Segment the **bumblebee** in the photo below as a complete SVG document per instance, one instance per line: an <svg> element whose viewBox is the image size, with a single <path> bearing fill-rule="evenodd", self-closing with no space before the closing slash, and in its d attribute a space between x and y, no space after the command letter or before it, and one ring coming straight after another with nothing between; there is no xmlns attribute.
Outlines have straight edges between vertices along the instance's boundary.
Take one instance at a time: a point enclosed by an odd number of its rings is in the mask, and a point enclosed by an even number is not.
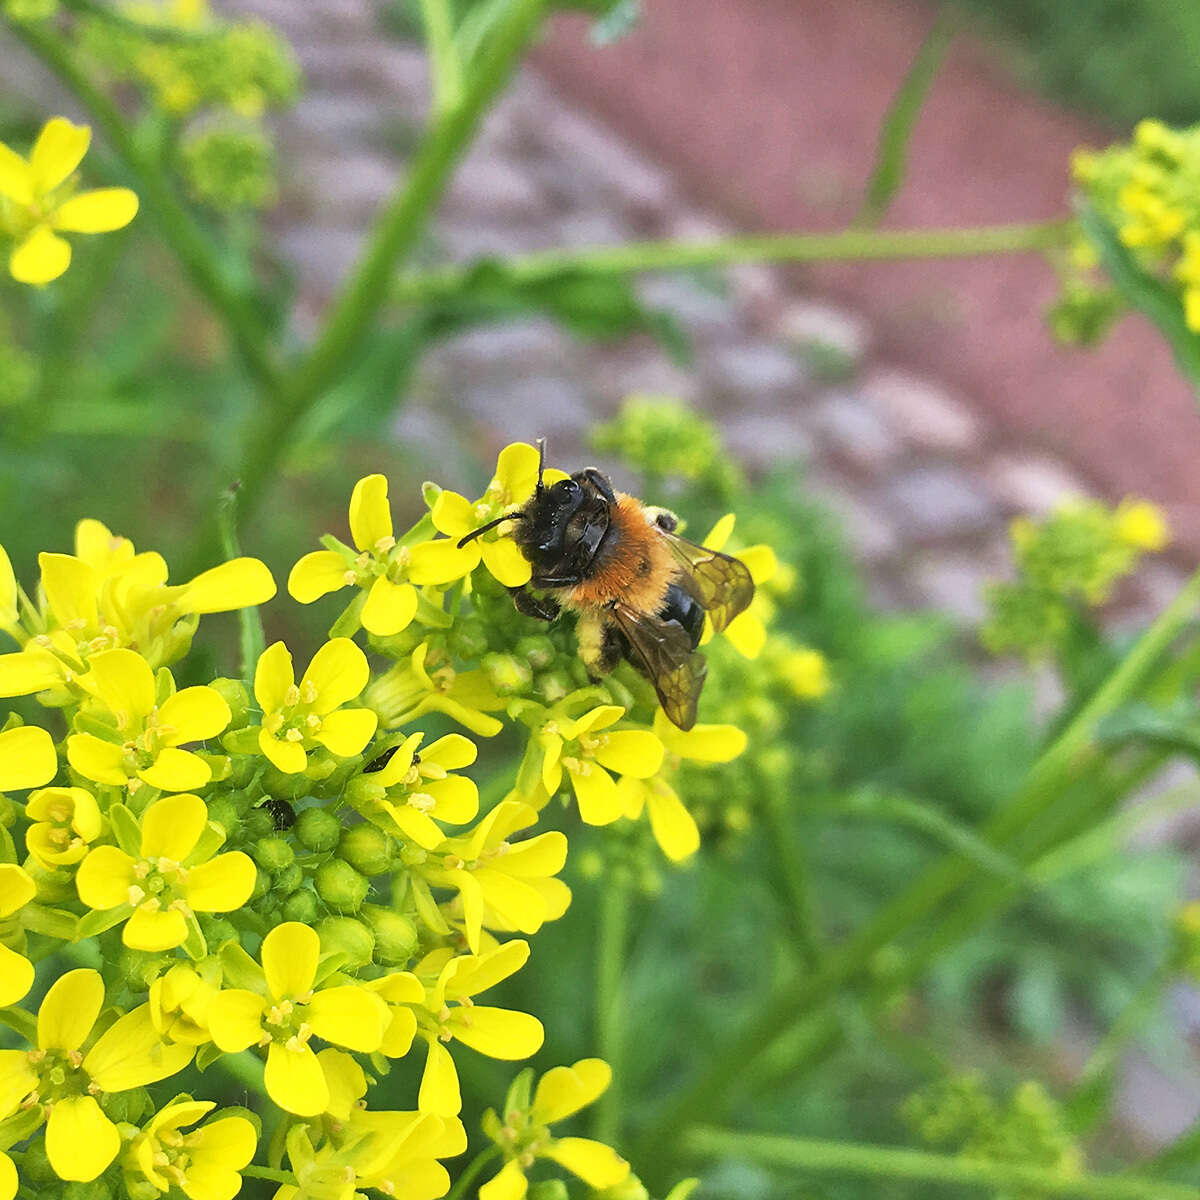
<svg viewBox="0 0 1200 1200"><path fill-rule="evenodd" d="M697 650L707 616L718 633L751 603L755 587L748 568L740 560L698 545L678 536L676 515L615 490L604 474L589 467L550 485L544 484L545 445L542 439L538 480L533 497L522 507L468 533L458 543L460 547L500 524L514 522L512 537L533 569L529 586L510 589L519 612L551 622L564 608L576 612L580 656L594 677L610 672L625 658L650 679L666 716L683 731L693 728L708 664Z"/></svg>

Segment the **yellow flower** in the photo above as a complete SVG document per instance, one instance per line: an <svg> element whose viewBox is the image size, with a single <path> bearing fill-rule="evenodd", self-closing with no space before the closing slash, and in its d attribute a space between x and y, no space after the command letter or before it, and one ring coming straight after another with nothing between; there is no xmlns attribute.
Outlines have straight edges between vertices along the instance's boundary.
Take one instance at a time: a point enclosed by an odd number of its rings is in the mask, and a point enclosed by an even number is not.
<svg viewBox="0 0 1200 1200"><path fill-rule="evenodd" d="M99 807L93 794L82 787L53 787L41 789L30 796L26 806L26 815L35 822L25 831L26 849L48 871L77 863L87 854L89 845L100 835L103 821Z"/></svg>
<svg viewBox="0 0 1200 1200"><path fill-rule="evenodd" d="M754 659L760 654L766 640L766 623L773 611L773 604L761 586L775 577L781 568L773 550L768 546L760 544L737 551L737 556L747 567L756 586L754 598L749 607L733 619L724 631L724 635L745 658ZM702 543L705 547L719 551L723 550L734 530L735 516L727 513L710 531ZM711 639L711 624L706 622L702 645Z"/></svg>
<svg viewBox="0 0 1200 1200"><path fill-rule="evenodd" d="M308 753L319 744L341 758L359 754L374 735L378 721L376 714L368 708L342 709L343 705L359 696L368 681L370 670L364 653L349 638L334 638L318 650L297 686L291 654L282 642L276 642L259 657L253 687L263 715L257 742L264 756L279 770L292 775L305 771Z"/></svg>
<svg viewBox="0 0 1200 1200"><path fill-rule="evenodd" d="M145 784L164 791L186 791L207 785L212 775L211 766L196 754L181 748L183 744L216 738L232 720L228 704L215 689L205 686L189 687L158 700L164 679L174 688L165 667L157 678L146 661L132 649L113 649L92 658L89 671L78 682L106 711L111 733L106 739L91 732L75 732L67 738L68 762L81 776L98 783L127 788L132 794Z"/></svg>
<svg viewBox="0 0 1200 1200"><path fill-rule="evenodd" d="M312 552L298 560L289 575L288 590L295 600L306 604L346 586L355 586L367 592L360 616L362 626L370 633L384 637L402 632L412 621L418 609L418 586L448 584L471 571L471 554L458 550L452 542L427 540L411 545L396 541L387 495L388 484L385 476L377 474L361 478L353 490L348 518L355 550L335 542L340 548Z"/></svg>
<svg viewBox="0 0 1200 1200"><path fill-rule="evenodd" d="M560 831L548 831L530 838L511 840L514 835L536 823L538 813L532 806L508 797L493 808L470 833L447 839L421 860L410 853L411 880L423 919L436 931L449 934L450 928L430 898L426 904L422 881L429 886L454 889L459 893L462 923L470 950L479 952L483 927L506 932L536 933L546 921L559 918L570 904L570 888L554 877L566 863L567 839Z"/></svg>
<svg viewBox="0 0 1200 1200"><path fill-rule="evenodd" d="M449 950L434 951L418 964L414 974L424 993L422 1001L412 1004L420 1036L429 1044L418 1100L418 1110L445 1117L457 1116L462 1106L458 1077L452 1057L444 1044L454 1039L488 1057L509 1061L526 1058L536 1053L544 1041L544 1028L539 1020L529 1014L475 1004L473 997L514 974L528 960L529 944L515 939L481 955L456 956Z"/></svg>
<svg viewBox="0 0 1200 1200"><path fill-rule="evenodd" d="M492 737L502 729L502 723L488 713L504 709L506 701L497 693L484 670L457 671L448 663L433 664L429 660L429 644L421 641L408 659L397 662L369 685L364 696L364 702L378 713L382 726L387 729L397 728L431 712L441 712L479 736Z"/></svg>
<svg viewBox="0 0 1200 1200"><path fill-rule="evenodd" d="M209 1006L219 990L221 975L219 961L209 958L195 966L188 963L176 963L151 983L148 996L150 1014L153 1025L164 1040L199 1046L211 1041L207 1020Z"/></svg>
<svg viewBox="0 0 1200 1200"><path fill-rule="evenodd" d="M1114 516L1116 537L1122 542L1140 551L1151 552L1162 551L1170 542L1170 530L1164 514L1158 506L1149 501L1127 498L1118 507Z"/></svg>
<svg viewBox="0 0 1200 1200"><path fill-rule="evenodd" d="M435 528L456 541L476 529L524 505L533 495L537 484L540 455L536 448L525 443L514 443L505 447L498 456L496 471L483 496L473 504L457 492L443 490L435 501L431 514ZM499 532L499 527L473 540L463 550L469 557L471 571L482 560L490 573L505 587L520 587L531 579L531 566L509 534ZM564 472L551 470L545 473L543 481L551 483L566 476Z"/></svg>
<svg viewBox="0 0 1200 1200"><path fill-rule="evenodd" d="M747 741L745 733L733 725L699 725L687 732L677 729L660 709L655 716L654 731L665 747L666 754L662 771L646 780L623 775L618 785L625 817L636 820L647 810L653 835L663 852L672 862L680 862L695 853L700 844L699 830L692 815L664 776L677 770L683 760L704 764L730 762L744 751Z"/></svg>
<svg viewBox="0 0 1200 1200"><path fill-rule="evenodd" d="M181 794L162 798L150 805L141 819L140 850L137 858L114 845L94 847L80 865L75 880L80 899L92 910L127 910L122 939L125 946L142 951L164 951L184 944L195 912L232 912L249 901L257 876L253 861L240 850L214 856L212 845L197 849L208 824L208 808L195 794Z"/></svg>
<svg viewBox="0 0 1200 1200"><path fill-rule="evenodd" d="M138 197L128 188L104 188L76 194L73 176L89 147L92 132L88 126L76 126L64 117L54 117L44 125L35 142L28 160L0 142L0 227L17 242L9 258L9 270L14 279L28 284L45 284L59 277L70 266L71 247L57 232L98 233L117 230L131 223L138 210Z"/></svg>
<svg viewBox="0 0 1200 1200"><path fill-rule="evenodd" d="M17 1003L26 995L33 983L34 969L31 963L15 949L5 944L5 940L14 940L23 947L23 935L19 922L11 919L34 898L36 891L35 883L28 873L15 864L0 864L0 940L0 967L0 1007L6 1007Z"/></svg>
<svg viewBox="0 0 1200 1200"><path fill-rule="evenodd" d="M543 1074L530 1105L505 1109L503 1120L491 1109L483 1116L483 1131L501 1148L507 1161L499 1173L479 1189L479 1200L523 1200L529 1188L525 1173L538 1158L551 1160L575 1174L594 1190L618 1186L629 1174L631 1166L607 1145L587 1138L552 1136L549 1126L567 1118L594 1102L611 1083L611 1068L599 1058L579 1060L571 1067L555 1067ZM524 1084L526 1101L529 1083Z"/></svg>
<svg viewBox="0 0 1200 1200"><path fill-rule="evenodd" d="M117 1128L101 1108L97 1095L142 1087L175 1074L189 1064L195 1051L189 1046L163 1044L152 1025L146 1004L117 1018L87 1051L83 1050L104 1005L104 984L98 971L78 968L58 977L43 999L37 1018L37 1048L31 1051L0 1050L0 1121L22 1108L41 1104L46 1112L45 1150L53 1171L64 1180L88 1181L97 1177L115 1158L122 1142Z"/></svg>
<svg viewBox="0 0 1200 1200"><path fill-rule="evenodd" d="M137 1173L163 1194L176 1186L191 1200L231 1200L241 1188L240 1170L251 1162L257 1146L257 1135L253 1124L244 1117L233 1115L209 1122L185 1134L180 1132L182 1127L193 1125L217 1106L212 1101L183 1101L168 1105L154 1115L131 1142L126 1152L127 1169Z"/></svg>
<svg viewBox="0 0 1200 1200"><path fill-rule="evenodd" d="M19 1186L19 1180L16 1167L8 1153L0 1152L0 1200L14 1200Z"/></svg>
<svg viewBox="0 0 1200 1200"><path fill-rule="evenodd" d="M0 793L39 787L50 782L58 771L58 762L52 738L47 731L37 726L17 726L0 733Z"/></svg>
<svg viewBox="0 0 1200 1200"><path fill-rule="evenodd" d="M779 674L793 694L799 699L818 700L824 697L832 686L827 661L821 653L809 648L798 648L787 651L778 662Z"/></svg>
<svg viewBox="0 0 1200 1200"><path fill-rule="evenodd" d="M15 629L19 613L17 584L11 562L4 548L0 545L0 629L15 637Z"/></svg>
<svg viewBox="0 0 1200 1200"><path fill-rule="evenodd" d="M329 1087L317 1056L308 1043L314 1035L344 1048L369 1054L379 1049L388 1017L386 1006L372 991L354 984L315 988L320 946L317 932L298 922L287 922L272 929L262 941L261 958L266 996L244 989L222 990L211 1001L207 1015L212 1040L224 1051L235 1054L255 1044L267 1046L265 1085L272 1100L286 1111L303 1117L321 1114L329 1104Z"/></svg>

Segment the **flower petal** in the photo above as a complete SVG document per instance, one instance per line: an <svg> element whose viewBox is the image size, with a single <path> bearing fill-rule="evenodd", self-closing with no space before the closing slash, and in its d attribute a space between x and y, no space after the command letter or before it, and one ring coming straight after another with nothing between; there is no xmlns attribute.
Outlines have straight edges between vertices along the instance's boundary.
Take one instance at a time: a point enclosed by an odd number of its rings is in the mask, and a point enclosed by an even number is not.
<svg viewBox="0 0 1200 1200"><path fill-rule="evenodd" d="M369 1053L380 1048L387 1019L386 1005L374 994L354 985L325 988L316 993L307 1008L308 1020L315 1034L330 1042L351 1050Z"/></svg>
<svg viewBox="0 0 1200 1200"><path fill-rule="evenodd" d="M321 550L304 555L293 567L289 575L287 586L290 595L301 604L308 604L327 594L347 586L346 576L348 569L345 558L335 551Z"/></svg>
<svg viewBox="0 0 1200 1200"><path fill-rule="evenodd" d="M532 567L515 542L510 537L502 537L494 541L486 541L481 543L481 552L484 563L491 574L502 584L507 587L519 587L529 582L532 576Z"/></svg>
<svg viewBox="0 0 1200 1200"><path fill-rule="evenodd" d="M351 757L360 753L374 734L378 724L378 716L374 711L367 709L346 709L331 713L323 719L322 726L316 737L317 741L339 757Z"/></svg>
<svg viewBox="0 0 1200 1200"><path fill-rule="evenodd" d="M88 1096L68 1096L54 1104L47 1120L45 1135L45 1149L52 1168L61 1179L73 1181L90 1181L100 1175L115 1158L120 1148L121 1141L117 1126L104 1114L95 1098Z"/></svg>
<svg viewBox="0 0 1200 1200"><path fill-rule="evenodd" d="M180 792L201 788L210 781L212 773L210 765L195 754L181 749L168 747L161 750L151 767L138 770L138 777L150 785L163 791Z"/></svg>
<svg viewBox="0 0 1200 1200"><path fill-rule="evenodd" d="M385 1031L380 1050L387 1058L401 1058L409 1053L417 1031L417 1023L416 1016L410 1008L399 1006L390 1008L390 1021Z"/></svg>
<svg viewBox="0 0 1200 1200"><path fill-rule="evenodd" d="M11 200L22 206L28 206L33 198L33 176L29 165L23 157L0 142L0 196Z"/></svg>
<svg viewBox="0 0 1200 1200"><path fill-rule="evenodd" d="M29 695L53 686L61 676L48 656L26 651L19 651L0 655L0 697Z"/></svg>
<svg viewBox="0 0 1200 1200"><path fill-rule="evenodd" d="M325 1110L329 1101L329 1091L322 1068L314 1051L305 1045L292 1050L274 1041L269 1047L265 1072L265 1084L269 1096L281 1109L299 1116L317 1116Z"/></svg>
<svg viewBox="0 0 1200 1200"><path fill-rule="evenodd" d="M0 1007L7 1007L17 1003L29 992L34 979L34 968L31 962L22 955L0 943Z"/></svg>
<svg viewBox="0 0 1200 1200"><path fill-rule="evenodd" d="M593 1189L605 1189L621 1183L629 1174L630 1165L611 1148L599 1142L584 1138L570 1137L553 1140L542 1153L582 1179Z"/></svg>
<svg viewBox="0 0 1200 1200"><path fill-rule="evenodd" d="M207 805L193 793L160 798L148 807L142 819L141 853L144 858L165 857L180 863L191 853L204 830L208 817Z"/></svg>
<svg viewBox="0 0 1200 1200"><path fill-rule="evenodd" d="M518 1060L529 1057L540 1049L544 1040L544 1028L540 1020L529 1014L505 1009L480 1006L475 1006L467 1010L455 1010L450 1025L456 1040L489 1057L505 1060Z"/></svg>
<svg viewBox="0 0 1200 1200"><path fill-rule="evenodd" d="M220 855L189 870L186 885L186 895L189 906L198 912L230 912L247 903L253 891L257 876L257 869L252 859L240 850Z"/></svg>
<svg viewBox="0 0 1200 1200"><path fill-rule="evenodd" d="M472 531L478 523L473 505L461 494L448 490L443 490L438 496L431 511L431 519L434 526L438 531L452 538L459 538Z"/></svg>
<svg viewBox="0 0 1200 1200"><path fill-rule="evenodd" d="M696 852L700 845L700 835L695 820L673 789L661 782L651 789L648 799L649 817L652 831L656 840L666 856L674 862L679 862Z"/></svg>
<svg viewBox="0 0 1200 1200"><path fill-rule="evenodd" d="M265 603L275 596L277 588L270 571L264 563L252 557L239 557L205 571L184 585L175 599L175 607L187 614L204 614L232 611Z"/></svg>
<svg viewBox="0 0 1200 1200"><path fill-rule="evenodd" d="M147 1085L175 1074L183 1069L192 1061L196 1046L163 1042L153 1024L149 1004L144 1004L119 1018L106 1030L85 1057L83 1068L103 1091L122 1091Z"/></svg>
<svg viewBox="0 0 1200 1200"><path fill-rule="evenodd" d="M316 652L300 683L302 699L309 686L315 689L317 698L312 704L313 711L324 716L359 695L368 682L370 671L366 656L350 638L336 637L327 642Z"/></svg>
<svg viewBox="0 0 1200 1200"><path fill-rule="evenodd" d="M376 636L391 636L403 631L411 622L417 610L418 598L415 588L407 583L397 584L380 577L371 585L361 616L363 627Z"/></svg>
<svg viewBox="0 0 1200 1200"><path fill-rule="evenodd" d="M594 763L583 760L577 767L567 766L577 801L581 819L588 824L602 826L615 822L622 814L622 801L615 782L606 770Z"/></svg>
<svg viewBox="0 0 1200 1200"><path fill-rule="evenodd" d="M480 1187L478 1193L478 1200L524 1200L528 1190L528 1182L517 1160L509 1160L499 1173Z"/></svg>
<svg viewBox="0 0 1200 1200"><path fill-rule="evenodd" d="M70 766L88 780L114 786L124 786L127 780L124 764L125 753L122 746L103 740L89 733L70 735L67 740L67 755ZM7 786L3 781L3 740L6 735L0 733L0 790Z"/></svg>
<svg viewBox="0 0 1200 1200"><path fill-rule="evenodd" d="M47 731L37 726L18 726L0 734L0 791L11 791L39 787L50 782L57 772L58 764L52 738Z"/></svg>
<svg viewBox="0 0 1200 1200"><path fill-rule="evenodd" d="M36 886L31 876L21 867L16 864L5 863L0 865L0 918L6 918L16 912L35 897Z"/></svg>
<svg viewBox="0 0 1200 1200"><path fill-rule="evenodd" d="M156 688L154 674L148 663L135 651L127 649L115 649L92 657L89 661L90 671L80 680L84 687L103 702L116 719L121 729L137 727L155 706Z"/></svg>
<svg viewBox="0 0 1200 1200"><path fill-rule="evenodd" d="M527 443L520 442L507 445L499 452L494 480L510 504L518 504L529 498L535 490L541 458L539 449Z"/></svg>
<svg viewBox="0 0 1200 1200"><path fill-rule="evenodd" d="M261 960L270 994L275 1000L301 995L311 988L315 977L320 951L320 941L316 931L298 922L287 922L272 929L262 941Z"/></svg>
<svg viewBox="0 0 1200 1200"><path fill-rule="evenodd" d="M16 1168L10 1156L4 1152L0 1152L0 1200L14 1200L19 1186L19 1180Z"/></svg>
<svg viewBox="0 0 1200 1200"><path fill-rule="evenodd" d="M407 577L414 585L447 585L469 574L479 562L479 549L472 543L460 549L454 540L439 540L418 543L411 549Z"/></svg>
<svg viewBox="0 0 1200 1200"><path fill-rule="evenodd" d="M89 909L104 911L129 902L129 889L135 884L134 859L114 845L103 845L93 849L82 862L76 875L76 887L80 898Z"/></svg>
<svg viewBox="0 0 1200 1200"><path fill-rule="evenodd" d="M72 255L70 245L63 239L59 237L46 225L40 225L15 246L9 258L9 271L14 279L22 283L37 285L49 283L61 276L69 267Z"/></svg>
<svg viewBox="0 0 1200 1200"><path fill-rule="evenodd" d="M33 1070L30 1064L27 1050L0 1050L0 1112L10 1115L17 1110L22 1100L38 1086L38 1075Z"/></svg>
<svg viewBox="0 0 1200 1200"><path fill-rule="evenodd" d="M595 759L603 766L617 773L630 775L636 778L649 778L661 768L665 749L655 734L645 730L619 730L604 736L601 744L594 752Z"/></svg>
<svg viewBox="0 0 1200 1200"><path fill-rule="evenodd" d="M287 741L273 737L260 729L258 741L260 750L276 769L286 774L297 774L304 771L307 764L307 755L301 743Z"/></svg>
<svg viewBox="0 0 1200 1200"><path fill-rule="evenodd" d="M165 951L182 945L187 936L187 925L183 913L176 909L163 909L153 910L143 906L135 909L125 924L122 935L123 944L132 949L149 952Z"/></svg>
<svg viewBox="0 0 1200 1200"><path fill-rule="evenodd" d="M139 203L137 195L128 188L116 187L85 191L69 198L54 211L52 221L54 227L62 231L89 234L108 232L123 228L131 222L138 211Z"/></svg>
<svg viewBox="0 0 1200 1200"><path fill-rule="evenodd" d="M264 714L275 712L283 707L287 691L295 682L292 656L283 642L279 641L267 648L259 658L256 667L254 682L254 694Z"/></svg>
<svg viewBox="0 0 1200 1200"><path fill-rule="evenodd" d="M240 1052L257 1042L262 1031L262 1015L268 1003L257 993L244 989L223 989L212 998L207 1015L208 1028L214 1042L222 1050L229 1053Z"/></svg>
<svg viewBox="0 0 1200 1200"><path fill-rule="evenodd" d="M359 480L352 493L349 512L349 522L353 541L358 550L370 553L375 551L380 542L392 538L393 526L387 498L389 481L381 474L373 474Z"/></svg>
<svg viewBox="0 0 1200 1200"><path fill-rule="evenodd" d="M37 1024L39 1049L71 1052L80 1048L90 1032L103 1006L105 990L100 973L92 969L83 968L70 971L58 978L48 991L38 1010Z"/></svg>
<svg viewBox="0 0 1200 1200"><path fill-rule="evenodd" d="M169 697L159 708L158 718L161 726L174 728L169 734L164 727L164 744L171 746L214 738L226 729L232 717L228 704L214 688L206 686L192 686L184 689Z"/></svg>
<svg viewBox="0 0 1200 1200"><path fill-rule="evenodd" d="M426 793L434 798L436 804L435 813L438 819L454 824L463 824L473 819L478 812L478 788L474 781L462 776L450 776L444 779L427 782L424 786Z"/></svg>
<svg viewBox="0 0 1200 1200"><path fill-rule="evenodd" d="M76 170L86 153L91 142L91 129L87 126L74 124L64 117L54 117L45 123L35 142L30 155L30 164L35 192L42 194L51 191L64 181Z"/></svg>
<svg viewBox="0 0 1200 1200"><path fill-rule="evenodd" d="M428 1052L418 1096L418 1110L444 1117L455 1117L461 1110L462 1104L460 1087L456 1070L450 1052L435 1038L429 1038L428 1043Z"/></svg>

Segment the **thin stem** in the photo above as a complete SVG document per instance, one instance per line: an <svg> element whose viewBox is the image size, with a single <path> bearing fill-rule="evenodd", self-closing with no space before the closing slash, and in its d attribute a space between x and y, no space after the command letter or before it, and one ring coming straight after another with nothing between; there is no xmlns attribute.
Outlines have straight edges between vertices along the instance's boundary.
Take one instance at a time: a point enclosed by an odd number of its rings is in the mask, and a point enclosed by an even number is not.
<svg viewBox="0 0 1200 1200"><path fill-rule="evenodd" d="M673 1136L730 1101L731 1091L750 1063L769 1050L792 1025L831 1000L842 989L866 974L877 952L942 905L957 890L972 879L974 870L969 859L953 854L938 861L837 950L829 954L816 974L778 990L750 1017L685 1090L664 1107L643 1136L634 1161L660 1159ZM984 826L985 837L996 843L1013 836L1039 815L1097 754L1091 738L1098 722L1137 691L1179 633L1194 616L1200 600L1200 571L1195 573L1066 728L1033 765L1025 784ZM1001 886L999 896L1001 904L1012 890Z"/></svg>
<svg viewBox="0 0 1200 1200"><path fill-rule="evenodd" d="M259 606L253 605L239 609L240 657L241 678L246 681L252 680L259 659L265 649L265 636ZM226 491L217 501L217 519L224 553L228 561L240 557L241 553L237 530L237 489L233 488Z"/></svg>
<svg viewBox="0 0 1200 1200"><path fill-rule="evenodd" d="M467 1189L472 1185L487 1166L491 1162L502 1153L500 1147L492 1145L480 1152L463 1171L443 1200L461 1200L467 1193Z"/></svg>
<svg viewBox="0 0 1200 1200"><path fill-rule="evenodd" d="M699 1127L688 1134L685 1145L691 1152L706 1157L738 1157L770 1166L892 1180L903 1179L987 1189L1026 1189L1049 1196L1080 1197L1089 1200L1200 1200L1200 1188L1126 1176L1076 1175L1071 1178L1043 1167L860 1144L747 1133Z"/></svg>
<svg viewBox="0 0 1200 1200"><path fill-rule="evenodd" d="M118 108L79 65L62 39L50 28L35 22L7 21L12 31L74 94L91 115L129 171L134 175L139 195L157 226L165 244L177 256L196 290L203 295L221 319L251 374L262 385L272 387L280 377L273 350L251 302L224 277L218 252L176 196L170 182L153 158L137 145Z"/></svg>
<svg viewBox="0 0 1200 1200"><path fill-rule="evenodd" d="M796 958L805 970L812 971L820 959L819 923L816 914L807 862L786 808L787 797L780 795L769 797L762 814L769 847L782 886L787 928L791 935Z"/></svg>
<svg viewBox="0 0 1200 1200"><path fill-rule="evenodd" d="M241 1172L243 1176L266 1180L295 1187L298 1183L295 1176L291 1171L278 1170L271 1168L250 1165L243 1168Z"/></svg>
<svg viewBox="0 0 1200 1200"><path fill-rule="evenodd" d="M440 117L454 108L461 100L463 84L461 62L455 41L451 7L448 0L421 0L421 9L431 70L433 94L432 100L434 117Z"/></svg>
<svg viewBox="0 0 1200 1200"><path fill-rule="evenodd" d="M628 866L617 863L601 882L596 964L595 1033L598 1054L612 1067L613 1080L592 1109L593 1133L596 1138L610 1145L618 1139L620 1128L621 1100L624 1071L624 977L626 948L628 937L631 881Z"/></svg>
<svg viewBox="0 0 1200 1200"><path fill-rule="evenodd" d="M541 252L496 263L509 281L517 285L539 283L560 275L615 275L733 265L754 262L806 262L971 257L1005 253L1037 253L1061 244L1069 224L1062 219L1045 222L952 229L883 231L854 229L828 234L745 235L704 241L652 241ZM452 297L471 285L471 267L442 269L400 278L393 287L393 298L402 303L416 303Z"/></svg>

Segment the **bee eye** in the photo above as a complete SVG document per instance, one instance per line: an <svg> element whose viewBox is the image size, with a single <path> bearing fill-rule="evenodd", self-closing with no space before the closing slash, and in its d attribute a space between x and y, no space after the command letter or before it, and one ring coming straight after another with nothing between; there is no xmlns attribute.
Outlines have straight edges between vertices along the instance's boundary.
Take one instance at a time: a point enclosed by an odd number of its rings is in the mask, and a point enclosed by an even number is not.
<svg viewBox="0 0 1200 1200"><path fill-rule="evenodd" d="M559 495L565 498L573 498L580 490L578 483L574 480L569 478L561 481L554 485L554 489Z"/></svg>

